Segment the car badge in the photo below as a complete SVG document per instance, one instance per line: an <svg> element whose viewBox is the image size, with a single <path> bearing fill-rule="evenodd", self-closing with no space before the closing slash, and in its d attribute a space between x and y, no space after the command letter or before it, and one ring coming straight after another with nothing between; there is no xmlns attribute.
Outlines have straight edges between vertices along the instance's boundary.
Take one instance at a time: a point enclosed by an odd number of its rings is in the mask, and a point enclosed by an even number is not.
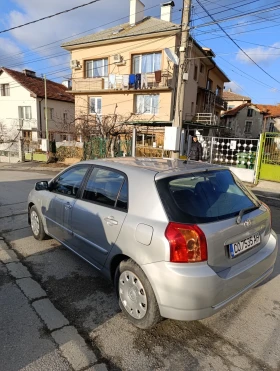
<svg viewBox="0 0 280 371"><path fill-rule="evenodd" d="M245 221L244 224L245 227L251 227L252 223L253 222L249 219Z"/></svg>

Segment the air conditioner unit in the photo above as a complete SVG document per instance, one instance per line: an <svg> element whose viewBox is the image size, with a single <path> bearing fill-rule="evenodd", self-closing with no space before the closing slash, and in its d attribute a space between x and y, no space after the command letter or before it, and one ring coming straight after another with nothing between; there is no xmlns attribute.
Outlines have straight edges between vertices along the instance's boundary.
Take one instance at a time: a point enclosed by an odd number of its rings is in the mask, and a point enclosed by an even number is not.
<svg viewBox="0 0 280 371"><path fill-rule="evenodd" d="M74 69L78 69L82 68L79 61L77 60L71 60L70 65L71 68Z"/></svg>
<svg viewBox="0 0 280 371"><path fill-rule="evenodd" d="M122 63L123 62L123 58L120 54L116 54L115 56L114 54L114 63L119 64L117 63Z"/></svg>

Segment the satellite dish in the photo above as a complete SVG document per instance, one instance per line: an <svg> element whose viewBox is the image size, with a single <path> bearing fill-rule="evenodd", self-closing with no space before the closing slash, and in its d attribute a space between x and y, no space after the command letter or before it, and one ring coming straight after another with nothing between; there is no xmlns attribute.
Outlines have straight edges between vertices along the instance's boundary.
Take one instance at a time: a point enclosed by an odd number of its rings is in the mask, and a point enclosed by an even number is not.
<svg viewBox="0 0 280 371"><path fill-rule="evenodd" d="M177 55L171 50L169 48L165 48L164 50L167 57L170 61L176 65L180 64L179 63L179 59Z"/></svg>

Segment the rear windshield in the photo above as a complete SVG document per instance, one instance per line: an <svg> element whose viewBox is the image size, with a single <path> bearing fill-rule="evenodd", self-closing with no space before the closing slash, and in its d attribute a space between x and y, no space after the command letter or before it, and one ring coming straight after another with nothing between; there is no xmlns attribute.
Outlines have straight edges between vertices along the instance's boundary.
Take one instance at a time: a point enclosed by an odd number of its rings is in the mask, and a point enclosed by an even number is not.
<svg viewBox="0 0 280 371"><path fill-rule="evenodd" d="M256 197L249 192L239 180L228 170L218 170L171 177L161 179L156 182L159 194L168 216L171 221L183 223L206 223L225 219L237 216L242 209L256 207L257 209L260 205Z"/></svg>

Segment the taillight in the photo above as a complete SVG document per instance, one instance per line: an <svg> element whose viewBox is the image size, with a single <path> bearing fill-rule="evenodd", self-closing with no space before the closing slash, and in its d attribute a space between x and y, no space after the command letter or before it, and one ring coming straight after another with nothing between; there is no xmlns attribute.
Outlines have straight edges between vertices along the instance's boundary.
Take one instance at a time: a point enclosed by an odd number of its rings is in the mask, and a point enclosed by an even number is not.
<svg viewBox="0 0 280 371"><path fill-rule="evenodd" d="M272 216L271 211L268 205L265 203L261 201L261 202L267 210L269 214L270 218L270 230L272 227Z"/></svg>
<svg viewBox="0 0 280 371"><path fill-rule="evenodd" d="M206 238L202 230L196 225L189 225L171 222L170 222L166 228L165 235L170 245L170 261L173 262L183 263L200 262L207 260L207 245Z"/></svg>

